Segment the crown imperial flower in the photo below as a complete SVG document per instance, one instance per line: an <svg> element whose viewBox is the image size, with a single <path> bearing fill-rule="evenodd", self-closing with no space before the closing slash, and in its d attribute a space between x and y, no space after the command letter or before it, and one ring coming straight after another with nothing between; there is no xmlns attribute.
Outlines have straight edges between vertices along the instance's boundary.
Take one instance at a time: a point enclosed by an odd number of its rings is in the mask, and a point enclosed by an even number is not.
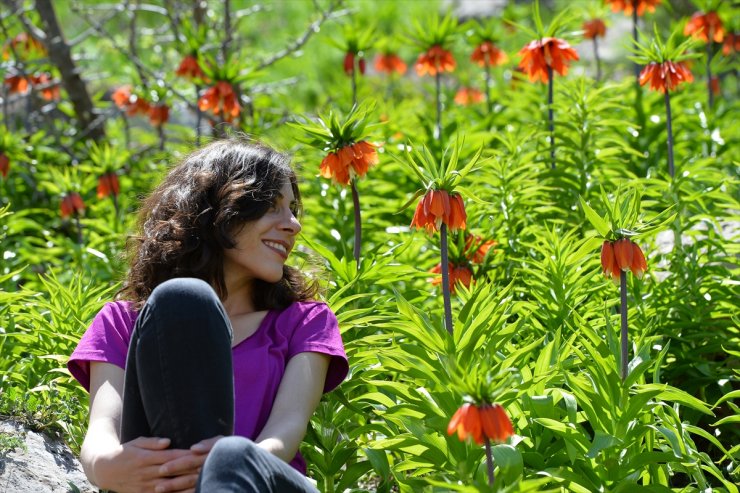
<svg viewBox="0 0 740 493"><path fill-rule="evenodd" d="M85 208L83 200L78 192L70 192L64 196L60 204L60 209L61 217L64 218L70 216L84 213Z"/></svg>
<svg viewBox="0 0 740 493"><path fill-rule="evenodd" d="M678 62L666 61L661 63L651 62L641 71L639 79L640 85L644 85L650 82L650 89L659 91L663 93L675 89L681 82L693 82L693 76L684 62Z"/></svg>
<svg viewBox="0 0 740 493"><path fill-rule="evenodd" d="M487 404L477 405L466 403L457 410L450 421L447 430L448 436L456 433L462 442L470 438L479 445L488 440L498 443L505 443L514 433L513 426L503 407L498 404Z"/></svg>
<svg viewBox="0 0 740 493"><path fill-rule="evenodd" d="M606 3L610 5L613 12L618 12L622 11L626 15L631 16L636 7L637 16L642 16L646 10L650 12L655 12L656 7L660 2L660 0L606 0Z"/></svg>
<svg viewBox="0 0 740 493"><path fill-rule="evenodd" d="M391 73L396 72L402 76L407 70L407 64L397 55L393 53L386 53L384 54L379 54L375 59L374 67L376 71L380 72Z"/></svg>
<svg viewBox="0 0 740 493"><path fill-rule="evenodd" d="M197 78L202 79L206 76L200 66L196 57L191 55L185 56L176 70L176 74L177 76L189 79L195 79Z"/></svg>
<svg viewBox="0 0 740 493"><path fill-rule="evenodd" d="M118 176L113 172L108 172L98 177L97 196L100 200L101 199L109 195L116 197L119 195L120 188Z"/></svg>
<svg viewBox="0 0 740 493"><path fill-rule="evenodd" d="M198 106L201 111L206 111L211 110L214 115L222 114L225 121L231 122L240 115L241 108L233 87L229 82L223 81L217 81L214 85L207 89L198 102Z"/></svg>
<svg viewBox="0 0 740 493"><path fill-rule="evenodd" d="M684 29L684 34L706 42L712 40L719 43L723 41L725 33L722 22L717 12L712 11L707 13L701 12L694 13Z"/></svg>
<svg viewBox="0 0 740 493"><path fill-rule="evenodd" d="M452 53L444 48L440 45L434 45L419 56L415 65L415 70L420 77L426 75L434 76L438 73L447 72L453 72L456 67L456 62Z"/></svg>
<svg viewBox="0 0 740 493"><path fill-rule="evenodd" d="M351 76L355 71L355 57L358 57L357 65L360 74L363 75L365 74L366 64L365 59L351 51L346 53L343 63L344 73Z"/></svg>
<svg viewBox="0 0 740 493"><path fill-rule="evenodd" d="M459 105L464 106L475 104L482 102L485 98L484 94L479 90L475 88L469 87L464 87L459 89L454 98L454 102Z"/></svg>
<svg viewBox="0 0 740 493"><path fill-rule="evenodd" d="M530 81L534 82L540 80L544 83L549 82L548 67L562 75L566 75L571 60L579 60L579 56L569 43L562 39L550 37L544 38L532 41L523 47L519 52L522 57L519 65L527 74Z"/></svg>
<svg viewBox="0 0 740 493"><path fill-rule="evenodd" d="M431 233L440 229L442 223L446 224L451 231L465 228L467 218L462 197L462 196L456 193L449 193L445 190L428 190L418 204L410 226L419 229L425 228L427 232Z"/></svg>
<svg viewBox="0 0 740 493"><path fill-rule="evenodd" d="M621 271L625 271L629 270L640 279L647 268L647 264L643 252L637 244L626 238L622 238L613 242L607 240L602 244L601 259L602 270L605 276L618 279Z"/></svg>
<svg viewBox="0 0 740 493"><path fill-rule="evenodd" d="M320 175L325 178L332 178L337 184L348 185L354 176L363 177L367 173L370 167L378 163L378 156L374 146L370 143L366 141L360 141L353 144L347 145L336 151L330 152L322 161L320 168Z"/></svg>
<svg viewBox="0 0 740 493"><path fill-rule="evenodd" d="M584 32L583 36L587 39L593 39L599 37L604 37L606 32L606 26L603 20L598 18L595 18L584 22L582 27Z"/></svg>
<svg viewBox="0 0 740 493"><path fill-rule="evenodd" d="M501 50L491 41L484 41L475 48L471 56L471 60L482 67L489 66L497 66L505 63L508 61L508 57L505 52Z"/></svg>
<svg viewBox="0 0 740 493"><path fill-rule="evenodd" d="M7 178L8 172L9 174L10 162L8 156L1 152L0 153L0 174L3 178Z"/></svg>

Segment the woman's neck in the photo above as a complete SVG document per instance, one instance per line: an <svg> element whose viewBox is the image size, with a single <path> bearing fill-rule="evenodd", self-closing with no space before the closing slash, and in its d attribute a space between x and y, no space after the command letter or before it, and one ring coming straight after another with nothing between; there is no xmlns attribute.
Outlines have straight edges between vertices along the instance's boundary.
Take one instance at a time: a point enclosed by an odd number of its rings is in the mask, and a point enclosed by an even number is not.
<svg viewBox="0 0 740 493"><path fill-rule="evenodd" d="M226 281L226 285L227 293L227 297L222 303L229 317L241 315L247 313L255 312L254 304L252 298L252 285L251 281L243 281L237 284Z"/></svg>

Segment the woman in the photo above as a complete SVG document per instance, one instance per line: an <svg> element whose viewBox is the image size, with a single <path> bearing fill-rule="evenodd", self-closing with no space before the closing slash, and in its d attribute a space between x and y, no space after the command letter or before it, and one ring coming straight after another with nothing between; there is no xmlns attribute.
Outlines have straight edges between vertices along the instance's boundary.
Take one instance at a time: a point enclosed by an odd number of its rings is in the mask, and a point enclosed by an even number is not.
<svg viewBox="0 0 740 493"><path fill-rule="evenodd" d="M285 265L301 227L297 217L301 202L295 178L287 157L265 146L234 138L213 143L190 155L171 171L142 205L128 276L117 300L101 309L72 355L67 366L76 379L91 392L89 425L81 452L81 463L90 481L101 488L123 492L316 491L305 476L305 462L297 452L309 420L323 393L339 385L349 368L334 314L325 304L313 301L316 291L297 270Z"/></svg>

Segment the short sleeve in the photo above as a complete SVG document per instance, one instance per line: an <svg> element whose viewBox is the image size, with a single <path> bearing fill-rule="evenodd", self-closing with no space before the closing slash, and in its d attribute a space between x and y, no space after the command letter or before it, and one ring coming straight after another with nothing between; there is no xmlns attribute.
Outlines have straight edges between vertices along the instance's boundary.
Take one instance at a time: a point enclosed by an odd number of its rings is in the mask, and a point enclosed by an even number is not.
<svg viewBox="0 0 740 493"><path fill-rule="evenodd" d="M299 319L290 339L288 350L288 359L301 352L316 352L326 354L331 357L324 388L324 392L329 392L338 386L347 376L349 369L349 365L340 333L336 316L325 303L300 303L303 316Z"/></svg>
<svg viewBox="0 0 740 493"><path fill-rule="evenodd" d="M137 314L130 309L129 303L119 301L106 304L95 317L71 355L67 365L70 372L74 377L89 392L90 378L90 362L95 361L111 363L124 369L129 342Z"/></svg>

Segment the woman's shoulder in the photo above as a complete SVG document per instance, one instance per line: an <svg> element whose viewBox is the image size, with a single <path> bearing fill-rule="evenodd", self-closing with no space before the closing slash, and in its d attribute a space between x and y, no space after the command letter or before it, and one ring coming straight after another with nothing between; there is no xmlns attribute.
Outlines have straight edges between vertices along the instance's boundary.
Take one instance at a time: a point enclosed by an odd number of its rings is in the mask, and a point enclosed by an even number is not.
<svg viewBox="0 0 740 493"><path fill-rule="evenodd" d="M130 301L120 300L108 302L102 307L93 320L89 328L95 331L113 328L118 332L129 334L132 330L138 314L133 305Z"/></svg>

